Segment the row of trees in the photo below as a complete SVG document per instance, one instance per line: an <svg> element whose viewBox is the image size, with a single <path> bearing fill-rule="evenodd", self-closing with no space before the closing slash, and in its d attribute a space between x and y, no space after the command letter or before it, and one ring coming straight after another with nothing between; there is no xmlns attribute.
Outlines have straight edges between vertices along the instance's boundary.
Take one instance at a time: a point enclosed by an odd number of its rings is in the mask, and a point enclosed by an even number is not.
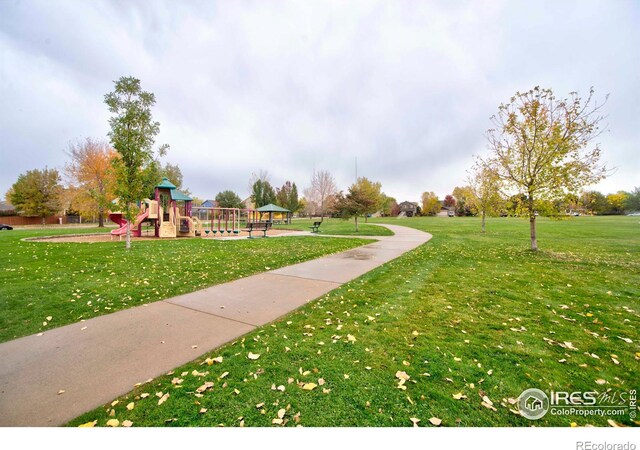
<svg viewBox="0 0 640 450"><path fill-rule="evenodd" d="M288 180L279 188L274 189L269 180L268 172L262 171L258 174L253 173L250 181L251 199L255 207L258 208L270 204L274 204L287 209L294 213L300 210L302 205L299 198L296 183Z"/></svg>
<svg viewBox="0 0 640 450"><path fill-rule="evenodd" d="M62 172L55 169L34 169L21 174L6 194L6 198L16 209L19 215L44 218L65 211L70 215L79 215L97 218L100 227L104 226L105 212L110 208L115 197L116 175L113 166L117 153L107 142L88 138L83 141L70 143L67 152L69 159ZM154 185L165 176L178 187L182 187L183 176L179 166L168 163L162 165L156 160L148 168L149 184Z"/></svg>
<svg viewBox="0 0 640 450"><path fill-rule="evenodd" d="M422 215L436 215L442 206L452 211L458 216L474 216L483 214L487 215L522 216L527 214L527 196L523 194L517 194L508 196L502 192L498 180L493 172L487 172L470 179L470 184L455 187L452 194L447 195L441 202L433 192L423 192L421 211ZM632 192L620 191L611 194L605 195L598 191L584 191L578 195L568 194L563 197L553 201L547 200L539 200L535 202L535 210L540 214L550 217L573 214L602 215L619 215L627 213L640 211L640 188L636 187Z"/></svg>
<svg viewBox="0 0 640 450"><path fill-rule="evenodd" d="M363 215L365 219L370 215L379 211L384 215L397 214L398 205L395 199L381 192L381 183L373 182L364 177L359 178L345 193L338 191L334 177L327 171L321 170L312 174L309 187L304 190L304 198L299 198L296 184L290 181L286 181L283 186L274 190L270 183L268 173L262 170L259 174L253 174L250 183L252 201L257 208L272 203L276 204L293 212L299 212L303 215L323 217L327 216L346 217L356 217L355 226L358 227L357 216ZM226 190L215 198L222 207L222 200L229 198L240 201L236 194Z"/></svg>

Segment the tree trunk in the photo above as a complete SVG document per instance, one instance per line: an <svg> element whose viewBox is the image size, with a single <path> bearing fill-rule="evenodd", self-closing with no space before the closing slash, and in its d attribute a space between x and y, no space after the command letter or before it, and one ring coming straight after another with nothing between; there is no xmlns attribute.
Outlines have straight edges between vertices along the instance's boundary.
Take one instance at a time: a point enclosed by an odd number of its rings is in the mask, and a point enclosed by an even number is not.
<svg viewBox="0 0 640 450"><path fill-rule="evenodd" d="M99 222L98 226L99 228L103 228L104 226L104 211L101 207L98 212L98 222Z"/></svg>
<svg viewBox="0 0 640 450"><path fill-rule="evenodd" d="M485 233L486 229L485 225L485 221L486 213L484 209L482 212L482 233Z"/></svg>
<svg viewBox="0 0 640 450"><path fill-rule="evenodd" d="M529 194L528 206L530 219L530 227L531 249L533 251L537 251L538 249L536 233L536 224L535 220L536 218L534 208L534 203L533 198L531 194Z"/></svg>
<svg viewBox="0 0 640 450"><path fill-rule="evenodd" d="M126 233L125 247L128 251L131 247L131 223L129 220L127 222Z"/></svg>
<svg viewBox="0 0 640 450"><path fill-rule="evenodd" d="M45 226L46 224L46 217L44 216L42 216L42 225Z"/></svg>
<svg viewBox="0 0 640 450"><path fill-rule="evenodd" d="M365 213L365 223L368 223L368 215L369 214Z"/></svg>
<svg viewBox="0 0 640 450"><path fill-rule="evenodd" d="M355 215L355 229L356 233L359 232L358 227L358 215Z"/></svg>

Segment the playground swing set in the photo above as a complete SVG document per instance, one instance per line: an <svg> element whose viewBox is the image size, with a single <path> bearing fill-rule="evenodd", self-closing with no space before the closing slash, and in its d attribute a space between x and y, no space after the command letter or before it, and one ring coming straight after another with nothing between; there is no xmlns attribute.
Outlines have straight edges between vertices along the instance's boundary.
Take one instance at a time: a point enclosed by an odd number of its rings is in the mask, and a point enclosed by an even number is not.
<svg viewBox="0 0 640 450"><path fill-rule="evenodd" d="M132 236L141 238L143 224L153 227L155 238L193 237L200 236L204 237L220 235L237 236L241 233L241 221L247 224L260 222L261 215L260 211L249 209L201 207L192 207L192 199L180 191L165 177L162 182L154 188L154 199L144 199L138 203L139 211L131 228ZM111 211L107 217L119 226L111 232L112 237L117 236L121 238L126 232L128 222L121 211Z"/></svg>

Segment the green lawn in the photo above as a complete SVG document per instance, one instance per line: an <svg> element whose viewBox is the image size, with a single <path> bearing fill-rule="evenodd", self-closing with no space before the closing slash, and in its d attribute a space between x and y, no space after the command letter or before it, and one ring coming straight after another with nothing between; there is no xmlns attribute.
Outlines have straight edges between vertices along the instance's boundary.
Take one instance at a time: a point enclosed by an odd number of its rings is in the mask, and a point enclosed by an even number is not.
<svg viewBox="0 0 640 450"><path fill-rule="evenodd" d="M133 249L128 253L124 248L124 242L82 243L22 242L24 237L95 232L99 229L51 229L0 231L0 342L108 313L181 294L256 273L312 259L358 246L367 241L356 239L316 239L309 237L292 237L231 241L204 239L154 240L133 242Z"/></svg>
<svg viewBox="0 0 640 450"><path fill-rule="evenodd" d="M546 416L535 423L513 413L509 399L515 399L526 388L578 391L639 389L640 331L640 224L638 218L622 217L601 218L581 217L565 221L539 220L539 253L528 252L528 222L520 219L489 219L486 234L480 234L480 221L474 218L435 218L392 219L390 223L410 226L431 232L434 236L430 242L328 294L284 318L146 384L120 398L117 405L108 404L71 421L70 426L96 420L103 427L109 418L132 421L134 426L279 426L279 411L284 426L412 426L411 418L420 419L419 426L429 426L431 417L442 419L442 426L532 426L607 425L607 417ZM204 357L223 357L222 363L203 364ZM618 423L633 424L628 417L614 418ZM410 377L402 386L399 382L402 371ZM171 394L160 406L157 395ZM130 411L125 407L133 401L135 407ZM260 358L248 359L249 352ZM204 390L206 381L214 383Z"/></svg>
<svg viewBox="0 0 640 450"><path fill-rule="evenodd" d="M355 225L353 219L347 220L332 218L324 218L319 229L320 234L333 235L366 236L389 236L394 234L389 229L365 223L363 219L359 219L359 232L355 233ZM273 225L277 229L283 229L311 231L310 227L315 221L320 221L319 217L315 219L293 219L292 225Z"/></svg>

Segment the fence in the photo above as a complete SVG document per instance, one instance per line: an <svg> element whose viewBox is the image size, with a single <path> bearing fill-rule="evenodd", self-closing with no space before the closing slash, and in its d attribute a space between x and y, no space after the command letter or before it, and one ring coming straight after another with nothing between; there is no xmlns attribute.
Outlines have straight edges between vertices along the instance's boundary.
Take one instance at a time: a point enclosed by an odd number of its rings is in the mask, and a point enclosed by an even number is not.
<svg viewBox="0 0 640 450"><path fill-rule="evenodd" d="M42 217L9 216L4 216L0 218L0 222L6 224L13 226L32 225L42 225ZM45 224L67 224L68 222L66 216L50 216L45 218Z"/></svg>

